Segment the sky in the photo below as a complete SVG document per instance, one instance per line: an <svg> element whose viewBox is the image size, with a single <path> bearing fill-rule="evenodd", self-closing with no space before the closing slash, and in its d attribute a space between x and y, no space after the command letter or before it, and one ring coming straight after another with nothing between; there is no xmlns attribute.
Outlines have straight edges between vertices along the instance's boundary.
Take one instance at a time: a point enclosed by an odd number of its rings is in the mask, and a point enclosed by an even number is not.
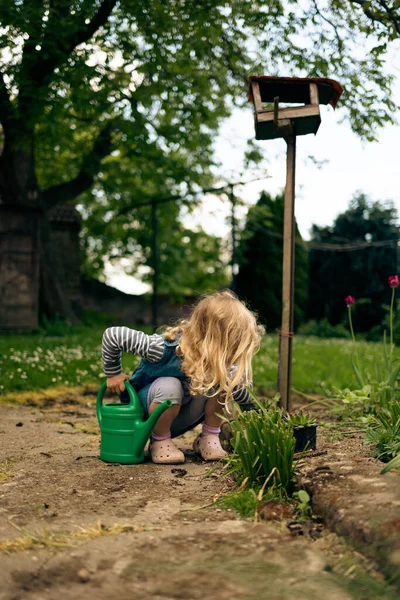
<svg viewBox="0 0 400 600"><path fill-rule="evenodd" d="M336 216L347 208L350 200L357 191L365 192L372 200L393 200L400 214L400 125L387 125L379 131L377 143L362 142L343 119L343 111L321 106L321 125L316 135L298 136L297 142L295 214L300 232L304 239L309 239L311 225L331 225ZM237 218L243 221L249 206L256 203L263 189L274 195L284 190L286 175L286 144L282 139L259 142L265 154L266 165L242 175L243 156L246 149L247 138L254 137L253 106L250 102L247 109L235 110L229 119L224 122L215 143L215 156L220 165L218 172L221 181L248 181L257 177L265 177L263 180L236 187L235 192L244 202L246 206L237 210ZM230 204L210 194L203 198L202 206L184 217L185 226L192 227L200 224L207 233L227 237L230 231L227 220L230 212ZM130 294L139 294L149 291L149 287L132 277L125 275L121 269L107 265L106 274L108 284ZM396 75L400 76L400 44L393 49L389 70ZM400 79L393 88L393 100L400 107ZM313 156L323 164L317 167L308 156Z"/></svg>

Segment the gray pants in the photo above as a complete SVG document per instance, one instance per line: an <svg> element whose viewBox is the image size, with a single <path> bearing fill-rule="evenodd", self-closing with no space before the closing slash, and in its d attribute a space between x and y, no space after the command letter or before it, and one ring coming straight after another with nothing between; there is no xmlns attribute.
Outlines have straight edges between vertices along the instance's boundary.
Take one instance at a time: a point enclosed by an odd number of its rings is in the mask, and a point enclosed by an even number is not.
<svg viewBox="0 0 400 600"><path fill-rule="evenodd" d="M160 377L154 381L149 389L147 399L147 409L152 402L159 403L169 400L173 403L181 406L180 412L173 422L171 428L171 433L172 437L176 437L192 429L204 420L205 412L205 404L208 398L204 396L195 396L186 397L184 391L181 381L173 377Z"/></svg>

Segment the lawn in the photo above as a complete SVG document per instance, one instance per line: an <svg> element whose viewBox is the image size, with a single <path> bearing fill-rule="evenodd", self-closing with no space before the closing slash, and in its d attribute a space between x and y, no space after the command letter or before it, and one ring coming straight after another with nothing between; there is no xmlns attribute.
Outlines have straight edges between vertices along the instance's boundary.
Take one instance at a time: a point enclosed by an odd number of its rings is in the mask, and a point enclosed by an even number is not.
<svg viewBox="0 0 400 600"><path fill-rule="evenodd" d="M61 386L74 386L89 383L101 383L104 378L101 365L101 339L104 328L97 326L78 329L78 332L63 336L51 337L42 334L22 335L4 335L0 340L0 396L8 392L35 390ZM298 336L294 339L292 387L302 392L325 394L334 387L341 388L352 387L355 383L351 362L351 356L355 346L350 340L330 339L322 339ZM276 336L271 334L265 337L260 351L254 359L254 383L256 392L272 390L276 389L278 350L278 341ZM383 350L382 345L377 343L359 342L357 348L363 364L373 372L375 363L382 357ZM138 362L138 358L125 353L122 359L124 370L128 375Z"/></svg>

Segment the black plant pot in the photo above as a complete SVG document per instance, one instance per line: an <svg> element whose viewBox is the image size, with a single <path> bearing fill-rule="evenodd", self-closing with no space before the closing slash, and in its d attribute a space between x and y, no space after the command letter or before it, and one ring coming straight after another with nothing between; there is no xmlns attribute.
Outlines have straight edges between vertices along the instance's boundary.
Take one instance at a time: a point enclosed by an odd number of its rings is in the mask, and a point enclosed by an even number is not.
<svg viewBox="0 0 400 600"><path fill-rule="evenodd" d="M306 450L316 450L316 440L317 424L314 425L298 427L294 427L293 433L296 441L295 448L295 452L300 452Z"/></svg>

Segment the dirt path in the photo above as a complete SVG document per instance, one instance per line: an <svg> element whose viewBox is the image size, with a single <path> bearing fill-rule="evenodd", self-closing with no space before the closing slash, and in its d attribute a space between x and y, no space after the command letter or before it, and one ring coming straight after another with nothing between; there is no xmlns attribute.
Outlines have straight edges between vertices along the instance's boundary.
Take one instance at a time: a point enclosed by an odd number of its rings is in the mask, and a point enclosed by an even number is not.
<svg viewBox="0 0 400 600"><path fill-rule="evenodd" d="M199 460L190 449L193 432L180 440L188 461L176 470L169 466L158 466L149 462L134 466L107 465L98 459L98 438L93 406L90 402L87 406L54 405L44 409L22 406L0 405L0 600L84 599L88 597L150 600L197 599L217 600L304 599L345 600L353 598L395 598L368 561L353 552L327 530L317 539L292 536L285 525L241 519L236 513L211 506L200 510L185 510L207 504L227 486L223 476L206 476L211 466Z"/></svg>

